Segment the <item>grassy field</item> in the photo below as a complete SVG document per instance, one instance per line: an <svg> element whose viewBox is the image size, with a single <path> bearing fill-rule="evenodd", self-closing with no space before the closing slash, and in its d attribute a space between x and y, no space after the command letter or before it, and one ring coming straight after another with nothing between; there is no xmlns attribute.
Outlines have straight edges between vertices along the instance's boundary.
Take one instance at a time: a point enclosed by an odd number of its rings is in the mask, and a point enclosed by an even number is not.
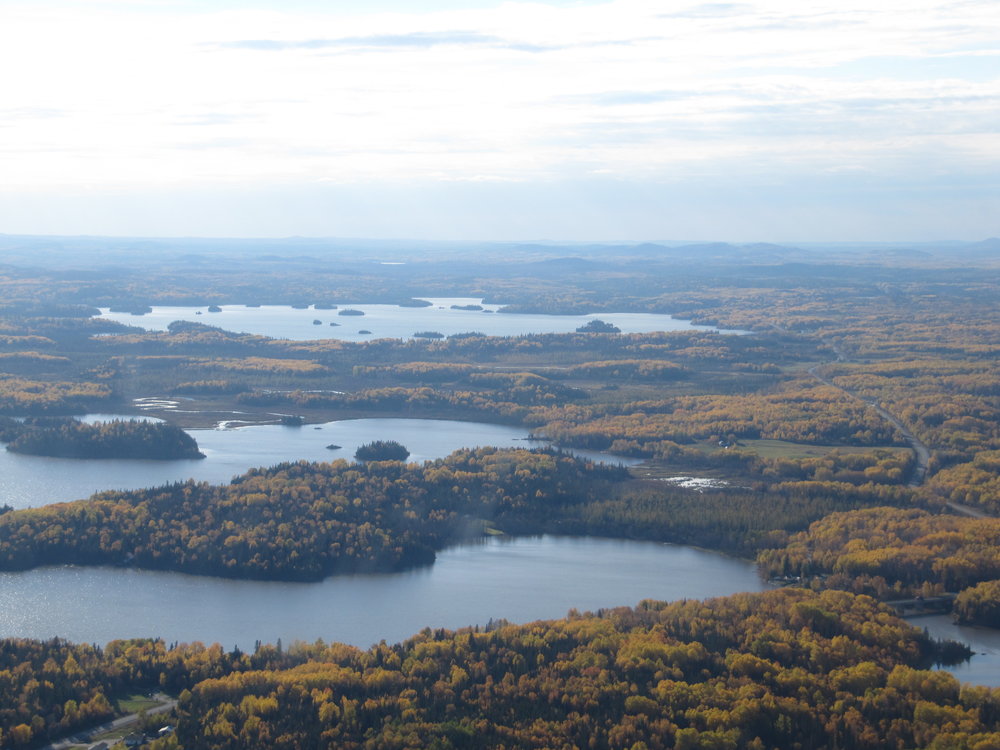
<svg viewBox="0 0 1000 750"><path fill-rule="evenodd" d="M740 440L735 447L742 451L750 452L767 459L804 459L822 457L834 452L842 454L865 454L883 450L905 455L910 452L909 448L900 446L856 446L807 444L776 440ZM754 480L754 476L740 473L731 469L698 467L693 469L682 460L669 462L651 459L631 468L630 473L637 479L661 479L682 476L691 476L716 479L723 478L733 481L744 480ZM713 454L726 450L716 444L701 443L691 446L706 454Z"/></svg>
<svg viewBox="0 0 1000 750"><path fill-rule="evenodd" d="M121 711L126 714L135 713L153 708L157 706L162 705L161 701L151 698L141 693L137 693L118 699L118 705Z"/></svg>
<svg viewBox="0 0 1000 750"><path fill-rule="evenodd" d="M871 453L880 450L885 450L903 454L909 452L908 448L900 446L856 446L803 444L777 440L739 440L738 448L752 452L764 458L787 458L792 459L821 457L835 451L844 454ZM725 450L715 445L714 450Z"/></svg>

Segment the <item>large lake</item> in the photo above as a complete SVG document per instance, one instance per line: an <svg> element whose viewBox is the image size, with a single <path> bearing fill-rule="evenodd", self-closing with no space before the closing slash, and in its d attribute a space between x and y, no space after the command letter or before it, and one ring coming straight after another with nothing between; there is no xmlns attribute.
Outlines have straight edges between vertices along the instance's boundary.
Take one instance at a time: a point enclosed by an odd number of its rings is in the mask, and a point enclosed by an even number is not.
<svg viewBox="0 0 1000 750"><path fill-rule="evenodd" d="M443 551L432 566L397 574L339 576L308 584L227 580L170 573L120 569L63 567L0 574L0 637L64 637L77 642L103 643L116 638L156 635L170 641L201 641L251 649L256 639L265 642L324 639L366 647L381 640L397 642L428 626L453 628L486 623L491 617L523 622L564 616L571 607L583 610L637 603L644 598L671 600L717 596L765 589L752 563L693 548L655 543L547 536L513 539L492 539Z"/></svg>
<svg viewBox="0 0 1000 750"><path fill-rule="evenodd" d="M510 336L546 333L571 333L595 318L614 324L625 333L686 330L717 330L709 326L700 326L663 314L641 313L605 313L582 315L557 315L498 313L500 305L484 305L478 298L425 298L432 303L430 307L414 308L383 304L345 304L334 310L297 309L286 306L264 306L251 308L241 305L221 305L221 312L209 313L207 308L160 306L143 315L114 313L102 308L101 317L150 330L164 331L171 322L181 320L213 325L230 331L263 335L275 338L298 340L333 339L360 341L382 338L411 339L416 332L434 331L447 336L461 333L476 332L494 336ZM482 311L452 309L453 305L482 305ZM344 308L363 312L364 316L345 316L339 314Z"/></svg>
<svg viewBox="0 0 1000 750"><path fill-rule="evenodd" d="M397 440L410 450L409 462L420 462L443 457L462 447L490 446L531 448L541 444L529 440L526 428L463 421L373 418L335 421L321 425L290 427L278 425L254 425L234 429L190 430L206 458L201 460L155 461L119 460L79 460L23 455L0 449L0 504L20 509L88 497L95 492L114 489L137 489L190 479L224 484L250 468L271 466L286 461L330 461L342 458L351 461L358 446L377 440ZM573 451L583 457L633 465L635 460L584 451ZM341 449L329 450L326 445L340 445ZM85 420L94 421L99 415L89 415ZM108 420L115 415L100 415Z"/></svg>

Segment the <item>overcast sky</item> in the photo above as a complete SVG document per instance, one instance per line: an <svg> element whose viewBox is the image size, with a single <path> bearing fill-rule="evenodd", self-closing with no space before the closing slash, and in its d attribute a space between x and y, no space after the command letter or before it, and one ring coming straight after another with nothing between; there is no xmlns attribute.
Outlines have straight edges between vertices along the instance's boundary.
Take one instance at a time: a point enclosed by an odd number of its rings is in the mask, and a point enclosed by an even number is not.
<svg viewBox="0 0 1000 750"><path fill-rule="evenodd" d="M0 1L0 233L150 235L403 237L453 239L645 240L668 239L759 241L979 239L1000 233L1000 3L995 0L755 0L727 3L645 0L514 2L479 0L243 0Z"/></svg>

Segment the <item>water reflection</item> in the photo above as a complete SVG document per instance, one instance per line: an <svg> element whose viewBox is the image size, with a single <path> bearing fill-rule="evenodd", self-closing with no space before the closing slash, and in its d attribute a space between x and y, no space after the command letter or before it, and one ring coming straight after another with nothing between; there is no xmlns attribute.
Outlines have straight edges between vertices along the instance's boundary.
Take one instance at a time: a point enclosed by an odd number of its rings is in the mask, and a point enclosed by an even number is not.
<svg viewBox="0 0 1000 750"><path fill-rule="evenodd" d="M334 640L365 647L380 640L399 641L427 626L455 628L501 618L516 622L564 616L571 607L586 610L634 604L645 598L670 600L716 596L765 589L752 563L699 549L647 542L545 536L504 540L495 538L443 551L433 566L396 574L338 576L316 584L238 581L170 573L119 569L62 567L0 574L0 637L67 638L73 641L103 643L115 638L156 635L170 641L206 641L252 648L254 641Z"/></svg>

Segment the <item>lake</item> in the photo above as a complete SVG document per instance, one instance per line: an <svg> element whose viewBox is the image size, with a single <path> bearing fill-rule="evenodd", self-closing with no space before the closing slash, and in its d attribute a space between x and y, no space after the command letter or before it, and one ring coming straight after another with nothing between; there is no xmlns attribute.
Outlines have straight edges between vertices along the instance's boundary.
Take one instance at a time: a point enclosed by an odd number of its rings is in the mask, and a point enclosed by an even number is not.
<svg viewBox="0 0 1000 750"><path fill-rule="evenodd" d="M315 461L352 460L357 446L377 440L396 440L410 449L410 463L442 458L463 447L489 446L531 448L546 444L529 440L526 428L464 421L373 418L334 421L325 424L294 427L275 425L253 425L233 429L189 430L207 458L200 460L154 461L140 460L81 460L24 455L0 450L0 507L5 504L17 509L85 498L98 491L117 489L139 489L190 479L222 484L251 468L299 460ZM639 461L590 451L573 451L582 457L631 465ZM81 419L94 422L98 415L88 415ZM102 420L112 419L116 415L99 415ZM343 446L337 450L326 449L331 444Z"/></svg>
<svg viewBox="0 0 1000 750"><path fill-rule="evenodd" d="M180 642L200 641L251 650L256 639L265 642L324 639L366 647L383 639L395 643L428 626L455 628L501 618L516 622L563 617L571 607L582 611L636 603L645 598L664 599L701 598L765 589L753 563L698 549L658 543L545 536L513 539L495 538L442 551L432 566L395 574L337 576L318 583L239 581L128 569L57 567L17 573L0 573L0 637L67 638L73 641L103 644L114 638L152 636Z"/></svg>
<svg viewBox="0 0 1000 750"><path fill-rule="evenodd" d="M414 308L383 304L343 304L336 310L297 309L286 306L247 307L243 305L223 305L220 312L211 313L205 308L170 306L157 306L149 313L138 315L101 310L101 317L148 330L165 331L171 322L181 320L207 324L231 331L294 340L336 339L350 341L363 341L378 338L411 339L416 332L434 331L447 336L461 333L478 332L493 336L510 336L547 333L570 333L592 320L599 319L614 324L625 333L689 330L718 330L709 326L699 326L664 314L642 313L602 313L583 315L558 315L497 313L501 305L484 305L479 298L425 298L432 303L430 307ZM481 305L485 310L476 311L452 309L452 305ZM364 316L345 316L339 314L344 308L363 312Z"/></svg>

